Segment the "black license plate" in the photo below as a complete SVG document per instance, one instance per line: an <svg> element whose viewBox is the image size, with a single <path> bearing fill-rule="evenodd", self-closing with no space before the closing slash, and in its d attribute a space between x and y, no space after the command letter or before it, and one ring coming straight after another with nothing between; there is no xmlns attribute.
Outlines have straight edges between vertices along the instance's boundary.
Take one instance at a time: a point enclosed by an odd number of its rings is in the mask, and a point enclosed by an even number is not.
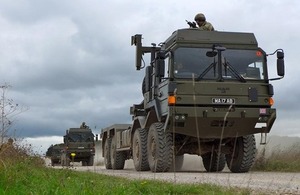
<svg viewBox="0 0 300 195"><path fill-rule="evenodd" d="M235 99L233 98L212 98L212 103L215 104L235 104Z"/></svg>

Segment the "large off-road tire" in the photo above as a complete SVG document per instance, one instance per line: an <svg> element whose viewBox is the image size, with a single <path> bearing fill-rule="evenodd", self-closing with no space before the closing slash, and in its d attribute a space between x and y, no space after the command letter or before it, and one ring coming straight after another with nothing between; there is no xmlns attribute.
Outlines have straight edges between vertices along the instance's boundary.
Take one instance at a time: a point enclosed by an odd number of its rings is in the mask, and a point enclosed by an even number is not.
<svg viewBox="0 0 300 195"><path fill-rule="evenodd" d="M202 160L204 167L207 172L219 172L223 170L225 166L226 163L225 154L222 153L218 154L218 153L214 151L215 152L210 152L203 155L202 156Z"/></svg>
<svg viewBox="0 0 300 195"><path fill-rule="evenodd" d="M136 129L133 136L132 145L132 151L134 166L137 171L146 171L150 170L148 161L147 150L147 137L148 133L146 129L143 129L139 128L137 129Z"/></svg>
<svg viewBox="0 0 300 195"><path fill-rule="evenodd" d="M87 162L87 166L93 166L94 162L94 156L90 156Z"/></svg>
<svg viewBox="0 0 300 195"><path fill-rule="evenodd" d="M255 139L254 135L246 135L248 136L238 137L235 142L235 140L234 140L230 143L233 151L231 154L227 154L226 157L227 165L231 172L238 173L248 172L252 166L254 162L256 153L256 148Z"/></svg>
<svg viewBox="0 0 300 195"><path fill-rule="evenodd" d="M172 165L170 171L180 171L182 168L184 160L184 155L177 155L179 156L175 156L175 161L176 162L172 162ZM172 160L174 161L174 159Z"/></svg>
<svg viewBox="0 0 300 195"><path fill-rule="evenodd" d="M112 167L112 169L116 169L114 170L120 169L124 169L125 162L126 158L126 153L123 151L116 151L116 146L117 140L116 142L116 137L115 135L112 139L110 152L110 156Z"/></svg>
<svg viewBox="0 0 300 195"><path fill-rule="evenodd" d="M173 137L171 133L166 133L163 129L164 124L159 122L158 123L154 123L150 126L148 136L148 148L147 146L148 154L148 159L150 168L152 172L166 172L170 170L172 166L173 150L172 145L173 147Z"/></svg>
<svg viewBox="0 0 300 195"><path fill-rule="evenodd" d="M111 156L110 157L111 143L111 138L107 138L105 141L104 150L104 162L106 169L112 169Z"/></svg>

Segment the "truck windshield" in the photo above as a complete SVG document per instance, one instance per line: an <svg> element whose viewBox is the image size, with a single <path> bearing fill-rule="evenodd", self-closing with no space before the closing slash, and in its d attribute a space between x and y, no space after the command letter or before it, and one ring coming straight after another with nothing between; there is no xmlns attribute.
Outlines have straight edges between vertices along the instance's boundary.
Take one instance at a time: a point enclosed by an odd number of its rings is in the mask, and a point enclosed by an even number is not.
<svg viewBox="0 0 300 195"><path fill-rule="evenodd" d="M211 52L213 49L203 48L177 48L174 53L174 78L185 78L212 79L216 79L219 77L218 72L218 55L208 57L206 52ZM229 79L260 80L265 79L264 68L264 56L261 50L257 50L226 49L225 51L222 51L222 79Z"/></svg>
<svg viewBox="0 0 300 195"><path fill-rule="evenodd" d="M72 142L92 142L93 140L93 134L91 133L69 133L68 138L69 141Z"/></svg>

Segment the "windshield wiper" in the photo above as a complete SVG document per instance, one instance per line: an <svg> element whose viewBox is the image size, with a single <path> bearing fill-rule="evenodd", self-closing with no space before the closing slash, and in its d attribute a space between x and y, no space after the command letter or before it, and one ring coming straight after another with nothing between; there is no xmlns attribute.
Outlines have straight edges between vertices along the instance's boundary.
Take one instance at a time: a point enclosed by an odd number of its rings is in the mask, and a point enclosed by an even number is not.
<svg viewBox="0 0 300 195"><path fill-rule="evenodd" d="M224 63L225 67L226 70L226 66L229 67L229 71L238 79L242 82L246 82L246 80L240 75L238 71L234 69L232 65L227 61L225 59L225 65Z"/></svg>
<svg viewBox="0 0 300 195"><path fill-rule="evenodd" d="M228 67L230 72L240 81L242 82L246 82L246 80L240 75L238 71L236 71L230 63L226 61L225 64L223 64L225 67L225 71L227 66ZM215 73L215 69L217 62L213 62L215 63L210 64L210 66L208 66L196 80L198 81L202 79L203 79L204 76L213 68L214 68L214 75Z"/></svg>
<svg viewBox="0 0 300 195"><path fill-rule="evenodd" d="M211 63L202 73L203 74L199 74L201 75L196 79L198 81L202 79L203 79L203 78L214 66L214 75L216 71L215 70L215 69L217 62L213 62L215 63Z"/></svg>

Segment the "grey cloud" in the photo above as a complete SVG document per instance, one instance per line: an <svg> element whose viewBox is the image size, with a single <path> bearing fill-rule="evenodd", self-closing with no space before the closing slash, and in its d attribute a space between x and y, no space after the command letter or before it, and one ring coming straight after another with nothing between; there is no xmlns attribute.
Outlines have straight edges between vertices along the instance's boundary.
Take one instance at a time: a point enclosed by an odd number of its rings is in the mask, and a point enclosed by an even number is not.
<svg viewBox="0 0 300 195"><path fill-rule="evenodd" d="M299 2L291 1L284 2L280 1L234 1L235 6L223 1L209 2L197 2L190 0L175 5L173 1L155 1L145 0L136 2L116 0L104 2L94 0L90 1L49 1L27 0L17 3L8 0L1 1L0 16L0 24L2 28L0 35L0 81L10 83L13 87L11 97L22 104L29 106L30 110L20 115L14 128L18 130L22 136L62 135L67 128L77 126L84 120L92 127L96 126L98 130L103 127L119 122L124 123L130 122L129 107L133 104L142 101L141 86L144 70L137 72L134 65L135 48L130 46L130 36L139 33L144 35L143 44L147 45L164 41L175 29L187 27L185 19L192 20L196 12L204 12L209 20L217 30L250 32L254 32L261 47L267 52L271 52L278 48L285 48L287 75L283 80L272 82L275 89L275 106L278 110L278 118L274 127L274 132L280 132L281 124L285 123L294 134L295 124L290 122L292 116L297 116L299 106L293 103L298 96L297 88L299 81L297 74L299 70L296 58L298 54L296 49L299 42L298 35L300 30L298 19ZM270 60L269 68L272 74L276 74L276 65ZM291 11L280 15L280 25L278 14L282 9Z"/></svg>

